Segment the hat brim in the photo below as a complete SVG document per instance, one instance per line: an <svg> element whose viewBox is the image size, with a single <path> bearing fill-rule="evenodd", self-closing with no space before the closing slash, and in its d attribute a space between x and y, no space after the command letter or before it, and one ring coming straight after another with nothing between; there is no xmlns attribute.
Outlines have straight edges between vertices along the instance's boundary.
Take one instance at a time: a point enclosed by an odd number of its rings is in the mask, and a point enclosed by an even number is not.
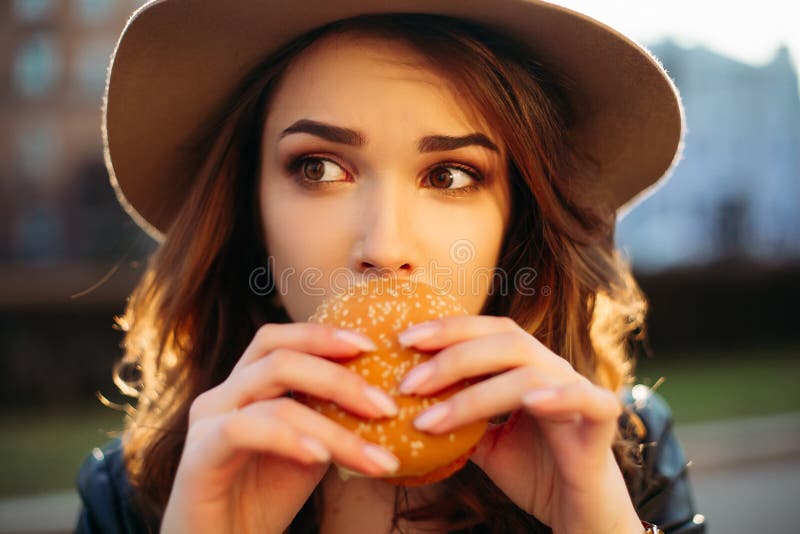
<svg viewBox="0 0 800 534"><path fill-rule="evenodd" d="M533 0L397 0L377 2L370 0L295 0L288 2L269 0L237 0L235 7L229 2L198 0L155 0L138 9L126 24L111 59L104 98L102 129L106 163L117 198L129 215L152 237L161 242L190 187L197 156L184 148L188 139L226 100L246 72L266 55L303 33L336 20L370 13L427 13L453 16L491 27L528 45L543 61L571 81L568 97L575 113L574 139L598 165L602 185L619 217L669 175L679 159L684 131L683 109L677 89L657 59L641 45L592 18L557 5Z"/></svg>

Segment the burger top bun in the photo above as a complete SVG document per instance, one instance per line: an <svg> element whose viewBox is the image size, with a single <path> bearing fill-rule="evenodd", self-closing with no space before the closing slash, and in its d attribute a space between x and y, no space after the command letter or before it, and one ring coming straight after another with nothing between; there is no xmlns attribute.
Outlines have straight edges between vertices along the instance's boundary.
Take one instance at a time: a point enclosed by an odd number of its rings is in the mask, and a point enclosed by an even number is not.
<svg viewBox="0 0 800 534"><path fill-rule="evenodd" d="M443 435L433 435L420 432L413 427L413 419L425 409L453 395L473 381L465 380L429 396L419 397L400 394L397 388L404 376L415 366L431 358L436 352L424 352L400 346L398 334L413 325L437 318L454 315L467 315L467 311L455 297L422 282L372 278L322 302L308 321L357 331L371 338L379 347L377 351L365 352L342 364L361 375L368 382L392 396L400 411L394 418L367 420L343 410L330 401L307 396L297 397L301 401L367 440L384 447L400 459L400 468L388 481L401 485L416 485L432 483L448 476L463 466L486 430L487 421L475 422Z"/></svg>

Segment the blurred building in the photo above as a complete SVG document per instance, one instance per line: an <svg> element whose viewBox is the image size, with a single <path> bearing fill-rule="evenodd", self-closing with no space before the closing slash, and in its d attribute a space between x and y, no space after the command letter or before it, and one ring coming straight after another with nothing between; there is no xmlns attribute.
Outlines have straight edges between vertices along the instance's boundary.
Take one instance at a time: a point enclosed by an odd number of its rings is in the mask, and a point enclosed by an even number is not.
<svg viewBox="0 0 800 534"><path fill-rule="evenodd" d="M57 282L69 294L88 287L108 264L125 253L136 233L117 206L104 168L100 132L101 117L100 113L106 68L117 38L127 19L141 1L122 0L6 0L0 3L0 71L3 81L0 91L0 111L3 127L0 131L0 293L0 304L30 295L33 300L48 299L49 281ZM37 270L40 283L30 284L31 269ZM25 289L20 287L24 276L27 281Z"/></svg>
<svg viewBox="0 0 800 534"><path fill-rule="evenodd" d="M0 408L48 403L95 402L94 391L114 392L110 369L120 354L120 332L112 328L113 316L123 312L125 300L142 272L141 262L156 246L119 208L104 167L100 132L102 96L106 69L117 38L128 17L143 0L0 0L0 228ZM685 100L688 123L685 157L670 182L619 222L619 244L628 251L642 276L643 288L653 304L649 331L654 347L747 343L798 339L792 311L800 295L800 219L800 106L796 76L785 50L779 51L771 63L760 68L744 65L700 48L687 50L667 41L654 47L676 80ZM795 266L778 273L749 269L748 278L719 276L720 270L702 269L682 275L669 268L743 259L763 264L795 262ZM760 310L749 316L738 311L743 308Z"/></svg>
<svg viewBox="0 0 800 534"><path fill-rule="evenodd" d="M0 3L0 70L5 81L0 89L0 111L4 125L0 133L0 264L47 267L67 262L80 272L87 263L106 264L123 256L142 235L116 204L103 164L100 131L100 109L106 67L117 37L128 16L143 0L8 0ZM676 80L684 99L688 125L685 156L669 182L619 222L618 242L630 254L638 271L657 271L677 266L700 265L732 258L745 258L766 264L800 260L800 116L797 79L786 48L778 51L772 62L759 68L743 64L701 48L685 49L668 40L652 47ZM0 286L8 285L15 276L0 276Z"/></svg>
<svg viewBox="0 0 800 534"><path fill-rule="evenodd" d="M744 64L702 48L684 49L670 40L651 47L676 81L684 101L688 128L683 159L668 182L625 217L618 225L618 242L628 252L637 270L652 272L674 267L707 265L711 263L744 261L766 266L800 262L800 101L797 76L786 48L779 49L770 63L760 67Z"/></svg>

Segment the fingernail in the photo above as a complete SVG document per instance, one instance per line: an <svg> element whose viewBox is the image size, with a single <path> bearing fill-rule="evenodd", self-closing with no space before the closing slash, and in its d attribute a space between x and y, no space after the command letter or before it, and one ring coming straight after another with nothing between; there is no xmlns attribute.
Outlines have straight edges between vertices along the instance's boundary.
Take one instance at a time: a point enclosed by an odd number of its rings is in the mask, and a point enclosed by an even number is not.
<svg viewBox="0 0 800 534"><path fill-rule="evenodd" d="M358 348L363 351L374 351L378 349L377 345L369 338L359 333L347 330L336 330L334 336L339 339Z"/></svg>
<svg viewBox="0 0 800 534"><path fill-rule="evenodd" d="M438 329L438 325L434 323L421 323L410 328L399 334L398 339L401 345L406 346L410 346L421 341L428 339L434 335Z"/></svg>
<svg viewBox="0 0 800 534"><path fill-rule="evenodd" d="M557 393L556 389L541 389L528 392L522 398L522 403L528 406L532 406L537 404L551 399L556 397Z"/></svg>
<svg viewBox="0 0 800 534"><path fill-rule="evenodd" d="M404 394L410 394L419 386L430 378L433 373L433 366L429 363L424 363L418 365L408 373L399 386L399 391Z"/></svg>
<svg viewBox="0 0 800 534"><path fill-rule="evenodd" d="M392 398L387 394L381 390L375 387L369 386L364 389L364 393L371 403L380 409L384 413L389 416L393 416L398 413L398 409Z"/></svg>
<svg viewBox="0 0 800 534"><path fill-rule="evenodd" d="M302 446L316 458L321 462L328 462L331 458L331 453L325 448L323 444L314 438L306 437L301 437L300 440Z"/></svg>
<svg viewBox="0 0 800 534"><path fill-rule="evenodd" d="M397 470L399 466L399 460L393 455L384 449L372 444L368 444L363 447L364 454L371 460L387 472L393 472Z"/></svg>
<svg viewBox="0 0 800 534"><path fill-rule="evenodd" d="M439 423L448 415L450 408L447 403L440 403L425 411L412 422L416 428L420 430L427 430Z"/></svg>

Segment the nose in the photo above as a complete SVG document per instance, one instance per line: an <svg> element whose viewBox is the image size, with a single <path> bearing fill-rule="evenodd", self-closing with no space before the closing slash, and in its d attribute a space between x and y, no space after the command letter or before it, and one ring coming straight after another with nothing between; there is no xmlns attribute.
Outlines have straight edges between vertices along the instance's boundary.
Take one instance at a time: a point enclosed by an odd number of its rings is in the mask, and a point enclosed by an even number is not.
<svg viewBox="0 0 800 534"><path fill-rule="evenodd" d="M401 278L408 278L417 266L416 254L417 250L414 241L414 232L410 222L411 206L410 202L399 188L392 187L384 183L363 197L363 215L359 229L360 237L355 246L353 256L354 270L363 275L373 273L379 276L391 276Z"/></svg>

